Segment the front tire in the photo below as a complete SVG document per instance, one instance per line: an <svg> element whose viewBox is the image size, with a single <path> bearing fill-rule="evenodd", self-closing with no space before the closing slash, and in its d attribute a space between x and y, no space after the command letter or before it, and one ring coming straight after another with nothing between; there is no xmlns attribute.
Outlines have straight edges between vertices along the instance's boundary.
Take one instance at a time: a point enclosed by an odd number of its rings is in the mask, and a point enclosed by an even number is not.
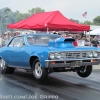
<svg viewBox="0 0 100 100"><path fill-rule="evenodd" d="M91 74L92 70L92 65L88 65L90 66L82 66L80 70L78 71L77 72L77 73L79 76L84 78L89 76Z"/></svg>
<svg viewBox="0 0 100 100"><path fill-rule="evenodd" d="M0 69L1 73L6 74L12 74L14 72L14 68L8 66L6 62L2 59L0 59Z"/></svg>
<svg viewBox="0 0 100 100"><path fill-rule="evenodd" d="M45 80L48 74L48 69L47 68L43 68L39 60L40 59L35 59L35 61L33 63L32 68L33 74L35 78L37 81L41 81Z"/></svg>

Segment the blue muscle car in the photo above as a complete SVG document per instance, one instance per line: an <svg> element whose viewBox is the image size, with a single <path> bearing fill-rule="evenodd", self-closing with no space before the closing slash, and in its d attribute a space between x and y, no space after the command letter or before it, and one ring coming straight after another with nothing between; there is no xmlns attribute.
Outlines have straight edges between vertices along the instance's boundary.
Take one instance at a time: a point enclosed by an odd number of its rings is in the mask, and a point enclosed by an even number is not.
<svg viewBox="0 0 100 100"><path fill-rule="evenodd" d="M9 41L4 47L0 48L0 65L1 73L13 73L15 68L21 68L27 70L31 70L34 76L37 81L41 81L45 79L47 77L48 73L55 72L63 72L72 71L77 72L78 75L82 77L87 77L91 74L92 70L92 65L96 65L99 64L100 58L100 49L95 47L85 46L78 47L74 47L73 42L76 41L72 38L65 38L58 36L60 35L48 34L25 34L27 35L22 35L16 36L9 40Z"/></svg>

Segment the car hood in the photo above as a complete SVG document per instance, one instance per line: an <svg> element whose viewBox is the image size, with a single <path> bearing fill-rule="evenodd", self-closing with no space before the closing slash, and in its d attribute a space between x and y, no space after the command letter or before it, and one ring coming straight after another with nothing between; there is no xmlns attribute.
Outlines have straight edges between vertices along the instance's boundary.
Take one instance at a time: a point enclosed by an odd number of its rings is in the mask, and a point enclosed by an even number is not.
<svg viewBox="0 0 100 100"><path fill-rule="evenodd" d="M76 40L72 38L59 38L54 40L53 40L48 43L48 47L50 51L87 51L94 50L98 50L98 48L97 47L85 46L76 46L76 48L73 44L73 42Z"/></svg>
<svg viewBox="0 0 100 100"><path fill-rule="evenodd" d="M98 50L100 49L96 47L86 46L81 46L79 47L78 45L77 47L71 48L72 47L68 48L61 48L49 47L49 51L53 51L55 52L58 51L56 52L61 51L87 51Z"/></svg>

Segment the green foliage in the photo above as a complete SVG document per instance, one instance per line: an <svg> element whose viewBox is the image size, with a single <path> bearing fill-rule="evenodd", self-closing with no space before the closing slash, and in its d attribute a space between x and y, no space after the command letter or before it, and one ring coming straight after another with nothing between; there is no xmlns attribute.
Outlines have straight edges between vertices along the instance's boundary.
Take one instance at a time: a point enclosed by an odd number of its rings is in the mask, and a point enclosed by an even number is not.
<svg viewBox="0 0 100 100"><path fill-rule="evenodd" d="M25 13L22 13L16 10L14 13L10 8L6 7L2 9L0 9L0 30L3 32L7 31L7 27L6 29L7 24L8 24L12 23L10 24L17 22L26 18L27 18L33 14L43 12L45 12L45 10L40 8L40 7L33 8L27 11L29 12ZM91 25L100 25L100 16L97 16L97 17L93 19L93 22L89 21L80 22L79 20L71 19L69 19L77 23Z"/></svg>
<svg viewBox="0 0 100 100"><path fill-rule="evenodd" d="M6 28L7 24L10 24L11 22L11 24L19 21L29 17L31 15L35 13L41 12L45 12L45 10L38 7L34 8L33 8L26 13L22 13L18 11L13 12L10 8L6 7L7 8L0 9L0 30L3 32L7 31L7 26Z"/></svg>
<svg viewBox="0 0 100 100"><path fill-rule="evenodd" d="M79 20L71 19L69 20L72 20L74 22L79 23Z"/></svg>
<svg viewBox="0 0 100 100"><path fill-rule="evenodd" d="M41 12L45 12L45 10L38 7L34 8L33 8L27 12L30 14L30 15Z"/></svg>
<svg viewBox="0 0 100 100"><path fill-rule="evenodd" d="M100 25L100 16L97 16L97 17L93 19L93 23L96 25Z"/></svg>
<svg viewBox="0 0 100 100"><path fill-rule="evenodd" d="M82 24L92 25L92 22L88 21L84 21L84 23Z"/></svg>

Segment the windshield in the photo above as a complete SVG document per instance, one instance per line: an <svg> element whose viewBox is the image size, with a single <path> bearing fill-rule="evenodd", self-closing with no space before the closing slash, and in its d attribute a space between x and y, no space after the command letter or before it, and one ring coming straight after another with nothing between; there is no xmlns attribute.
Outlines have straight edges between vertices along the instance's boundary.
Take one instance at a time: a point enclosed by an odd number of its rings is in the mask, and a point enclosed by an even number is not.
<svg viewBox="0 0 100 100"><path fill-rule="evenodd" d="M27 40L29 45L40 44L48 44L49 41L55 39L60 38L60 36L58 35L29 35L31 36L27 36Z"/></svg>

